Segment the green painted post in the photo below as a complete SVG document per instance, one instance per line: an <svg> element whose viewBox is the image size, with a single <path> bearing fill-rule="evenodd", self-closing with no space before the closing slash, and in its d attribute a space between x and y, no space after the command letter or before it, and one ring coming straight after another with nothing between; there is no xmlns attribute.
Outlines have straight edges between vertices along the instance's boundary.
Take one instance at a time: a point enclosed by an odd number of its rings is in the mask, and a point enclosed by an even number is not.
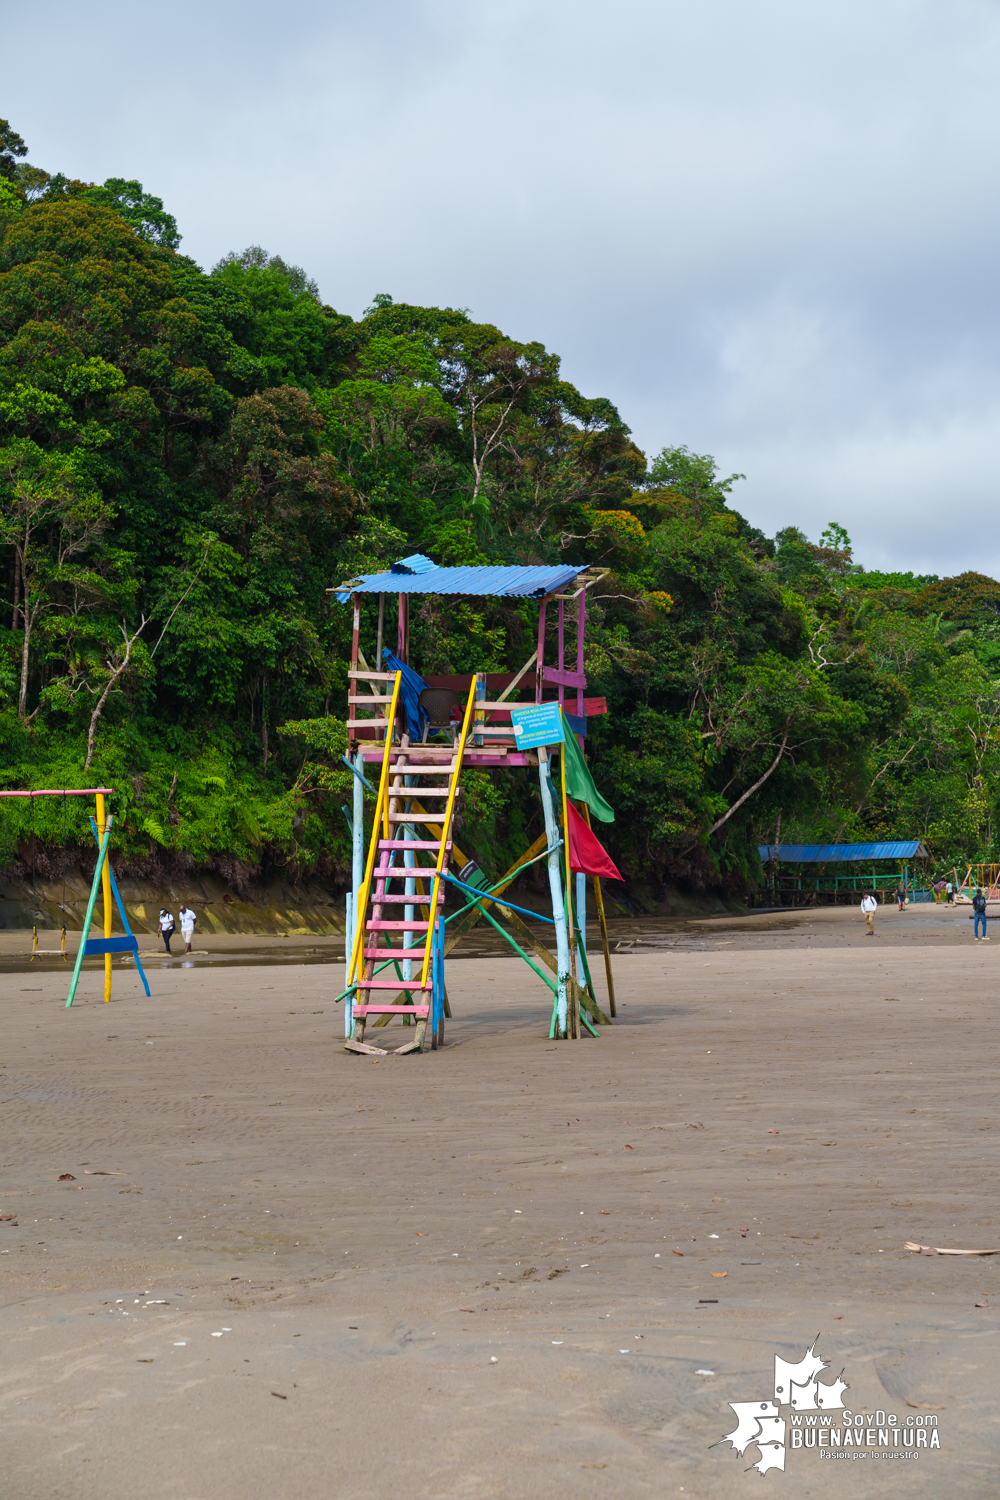
<svg viewBox="0 0 1000 1500"><path fill-rule="evenodd" d="M99 853L77 954L68 997L65 1008L70 1008L73 1003L81 970L84 953L89 934L103 869L106 860L114 819L110 814L106 821L104 836L100 844Z"/></svg>

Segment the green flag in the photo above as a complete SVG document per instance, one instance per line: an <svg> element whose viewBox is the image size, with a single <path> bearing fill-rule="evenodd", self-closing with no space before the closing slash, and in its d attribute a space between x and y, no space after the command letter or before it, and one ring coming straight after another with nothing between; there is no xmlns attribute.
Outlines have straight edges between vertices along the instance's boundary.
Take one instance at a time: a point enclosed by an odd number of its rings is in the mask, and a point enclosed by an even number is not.
<svg viewBox="0 0 1000 1500"><path fill-rule="evenodd" d="M597 790L575 736L564 721L564 746L566 786L567 796L573 800L585 802L589 807L593 816L604 822L614 822L615 812Z"/></svg>

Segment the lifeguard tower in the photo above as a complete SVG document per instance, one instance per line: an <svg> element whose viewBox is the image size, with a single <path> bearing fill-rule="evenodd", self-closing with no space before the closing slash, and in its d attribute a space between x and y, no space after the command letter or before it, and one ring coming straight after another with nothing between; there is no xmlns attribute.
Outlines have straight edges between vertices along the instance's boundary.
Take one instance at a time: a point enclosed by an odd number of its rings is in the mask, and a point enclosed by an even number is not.
<svg viewBox="0 0 1000 1500"><path fill-rule="evenodd" d="M355 577L328 591L354 610L347 715L350 754L344 759L354 773L352 890L348 898L345 1045L349 1051L385 1055L389 1050L365 1040L369 1020L380 1029L396 1017L413 1030L396 1054L440 1046L449 1009L443 959L475 922L484 918L519 952L553 993L550 1037L592 1035L616 1013L600 879L593 879L607 972L610 1017L597 1004L587 961L585 935L585 874L572 879L565 769L561 795L552 778L553 750L571 734L582 748L589 717L607 712L605 700L585 697L584 653L587 591L606 571L585 565L440 567L420 554L396 562L388 572ZM517 672L419 676L409 666L409 608L411 597L534 599L538 606L536 649ZM546 830L499 880L465 857L452 833L465 768L507 769L537 767ZM522 920L541 916L500 897L521 870L541 859L548 866L556 957ZM367 857L364 845L364 789L376 797ZM387 644L386 598L396 596L394 652ZM442 909L448 885L461 896L460 908L445 918ZM367 596L378 599L377 618L363 616ZM377 788L365 775L380 766Z"/></svg>

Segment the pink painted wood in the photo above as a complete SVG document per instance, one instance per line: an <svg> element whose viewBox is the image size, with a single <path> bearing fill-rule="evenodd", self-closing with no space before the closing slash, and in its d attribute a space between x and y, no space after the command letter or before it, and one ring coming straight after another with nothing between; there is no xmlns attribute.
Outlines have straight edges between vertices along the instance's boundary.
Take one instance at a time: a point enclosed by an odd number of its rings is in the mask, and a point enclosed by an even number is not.
<svg viewBox="0 0 1000 1500"><path fill-rule="evenodd" d="M370 1004L362 1004L354 1003L353 1010L353 1015L380 1014L412 1014L425 1019L429 1016L429 1005L399 1006L374 1003Z"/></svg>
<svg viewBox="0 0 1000 1500"><path fill-rule="evenodd" d="M365 931L401 931L426 932L429 925L428 921L393 921L369 920L366 924Z"/></svg>
<svg viewBox="0 0 1000 1500"><path fill-rule="evenodd" d="M367 980L358 984L359 991L372 989L381 990L398 990L402 989L421 990L431 990L431 980L422 985L419 979L409 981L394 979L389 981L375 980Z"/></svg>
<svg viewBox="0 0 1000 1500"><path fill-rule="evenodd" d="M378 847L382 850L427 850L438 851L440 847L440 841L398 840L380 840ZM448 840L445 847L449 852L452 848L452 842Z"/></svg>

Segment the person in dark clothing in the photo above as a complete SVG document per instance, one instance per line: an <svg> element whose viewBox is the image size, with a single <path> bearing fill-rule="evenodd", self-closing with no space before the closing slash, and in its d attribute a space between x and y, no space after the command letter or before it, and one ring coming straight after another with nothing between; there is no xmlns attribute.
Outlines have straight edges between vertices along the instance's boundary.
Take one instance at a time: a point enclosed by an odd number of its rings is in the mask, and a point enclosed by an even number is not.
<svg viewBox="0 0 1000 1500"><path fill-rule="evenodd" d="M982 941L989 941L986 930L987 917L986 912L987 906L986 897L978 886L972 903L974 914L974 940L980 940L978 927L982 924Z"/></svg>
<svg viewBox="0 0 1000 1500"><path fill-rule="evenodd" d="M902 882L900 882L895 893L898 904L898 909L901 913L904 909L906 900L906 889Z"/></svg>
<svg viewBox="0 0 1000 1500"><path fill-rule="evenodd" d="M171 937L175 930L175 924L173 914L169 912L165 909L161 909L158 924L160 933L163 939L166 953L170 954L170 943Z"/></svg>

